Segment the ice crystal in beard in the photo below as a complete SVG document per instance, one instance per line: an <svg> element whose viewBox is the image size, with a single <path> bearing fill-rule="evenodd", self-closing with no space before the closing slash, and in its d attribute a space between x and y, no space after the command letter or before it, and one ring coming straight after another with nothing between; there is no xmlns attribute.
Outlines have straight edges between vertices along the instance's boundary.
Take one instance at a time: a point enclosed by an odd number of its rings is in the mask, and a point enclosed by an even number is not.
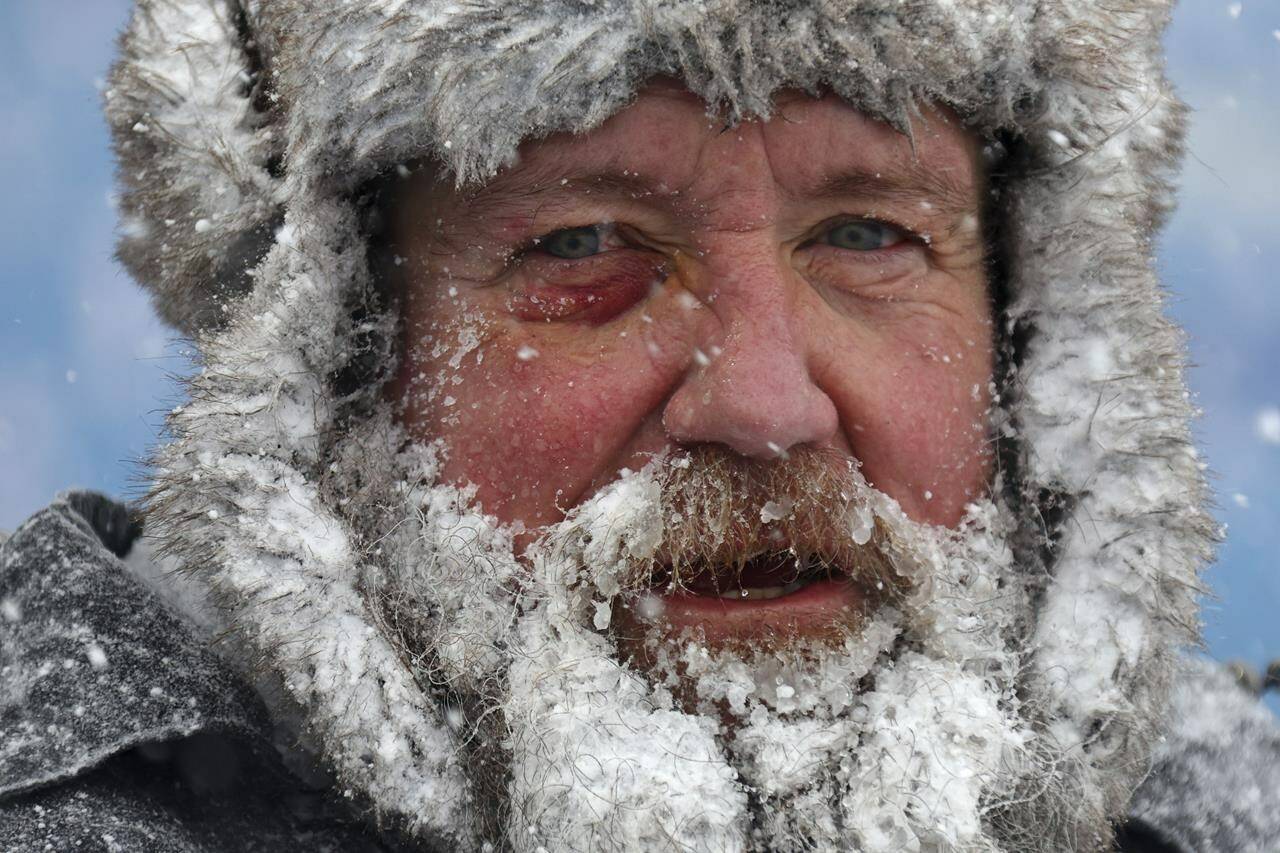
<svg viewBox="0 0 1280 853"><path fill-rule="evenodd" d="M856 628L847 625L812 639L789 638L789 642L758 649L738 644L719 648L708 645L689 632L675 639L655 628L645 640L651 650L642 663L655 689L668 689L680 706L689 712L720 717L731 730L763 710L773 715L827 719L838 717L857 702L867 675L892 652L901 629L901 613L892 607L883 607Z"/></svg>
<svg viewBox="0 0 1280 853"><path fill-rule="evenodd" d="M594 627L610 628L622 659L649 673L656 685L670 689L686 709L707 713L744 714L747 695L785 712L834 713L853 700L859 680L896 637L897 612L885 605L904 594L918 565L907 540L896 532L910 528L895 502L869 486L849 457L803 448L781 460L759 462L710 446L662 459L633 480L626 515L643 523L620 523L616 494L583 509L543 540L558 562L579 562L579 573L598 591ZM832 579L858 586L866 603L862 610L844 612L830 623L793 631L782 625L774 637L705 636L700 625L673 631L664 621L663 594L729 594L755 577L800 588L812 581Z"/></svg>
<svg viewBox="0 0 1280 853"><path fill-rule="evenodd" d="M714 583L731 585L748 561L769 554L790 554L798 565L817 564L874 586L898 587L905 576L896 564L912 562L895 537L890 519L905 518L895 501L867 485L853 459L830 453L802 448L781 461L755 462L712 445L659 458L637 475L624 470L620 479L571 512L564 522L546 529L527 555L542 564L559 566L570 572L560 580L581 577L605 599L640 596L658 587L682 589Z"/></svg>
<svg viewBox="0 0 1280 853"><path fill-rule="evenodd" d="M686 589L698 583L701 575L718 574L721 583L732 583L747 561L767 553L788 552L802 566L810 560L870 584L895 582L885 517L892 516L897 505L865 484L855 461L839 454L801 448L782 459L766 462L748 459L715 446L705 446L667 460L656 471L661 500L662 540L658 555L673 587Z"/></svg>

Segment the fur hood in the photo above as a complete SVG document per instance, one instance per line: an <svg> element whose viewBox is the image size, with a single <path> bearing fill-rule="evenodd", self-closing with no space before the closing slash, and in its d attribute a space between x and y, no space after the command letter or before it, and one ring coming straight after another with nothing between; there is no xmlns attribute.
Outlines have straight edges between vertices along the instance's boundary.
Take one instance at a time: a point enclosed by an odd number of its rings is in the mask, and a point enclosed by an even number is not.
<svg viewBox="0 0 1280 853"><path fill-rule="evenodd" d="M624 107L647 78L670 74L734 117L768 116L772 94L785 87L823 88L903 129L917 100L945 102L985 139L1009 150L995 181L1007 298L999 329L1004 363L1000 426L1013 449L1016 480L1006 485L1032 539L1015 544L1027 572L1043 573L1026 673L1051 695L1042 723L1099 769L1120 742L1156 736L1144 721L1163 709L1175 649L1198 638L1197 579L1214 541L1202 466L1192 445L1182 335L1166 318L1153 260L1153 236L1169 211L1186 114L1163 75L1160 40L1170 10L1166 0L773 1L559 0L445 3L404 0L138 0L105 96L124 190L119 255L167 321L194 338L201 356L188 401L169 416L169 441L156 452L150 525L187 569L206 579L262 664L281 674L339 776L378 812L420 836L471 844L461 827L466 777L447 713L420 690L393 646L374 630L360 593L363 557L342 511L343 491L330 485L336 436L378 405L378 382L343 382L345 375L390 363L390 320L366 308L370 283L360 188L402 163L430 156L449 166L459 183L482 182L512 160L519 142L561 130L586 131ZM1111 768L1100 808L1114 814L1147 768Z"/></svg>

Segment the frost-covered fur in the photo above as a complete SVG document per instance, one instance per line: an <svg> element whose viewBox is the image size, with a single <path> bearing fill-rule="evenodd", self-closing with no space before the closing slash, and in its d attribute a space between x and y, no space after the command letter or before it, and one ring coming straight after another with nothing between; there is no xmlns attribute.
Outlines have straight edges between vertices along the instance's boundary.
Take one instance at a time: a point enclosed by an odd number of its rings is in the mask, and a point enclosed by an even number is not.
<svg viewBox="0 0 1280 853"><path fill-rule="evenodd" d="M1201 469L1190 441L1182 340L1166 318L1151 262L1152 236L1170 205L1170 178L1181 148L1183 112L1162 76L1159 37L1169 11L1163 0L1003 0L794 2L414 2L410 0L257 0L241 9L223 0L139 0L106 96L124 184L120 256L154 296L161 314L197 339L204 367L190 382L191 401L170 417L171 442L158 452L151 526L187 566L206 580L263 664L281 674L342 781L377 813L419 836L474 846L465 751L446 697L421 684L363 591L378 571L345 507L360 481L399 470L374 381L340 395L333 380L354 362L385 360L390 319L359 309L371 284L356 193L371 178L405 160L434 155L465 181L482 181L513 158L517 142L557 130L586 131L625 105L641 82L657 73L678 76L712 104L741 116L768 115L770 95L783 86L824 87L898 126L918 98L947 102L980 134L1008 142L1013 156L992 180L1001 193L1000 232L1011 297L1004 320L1009 366L1001 423L1017 459L1008 499L1019 515L1013 544L1024 575L1044 578L1018 689L1035 697L1034 736L1070 761L1084 811L1116 816L1141 774L1165 696L1171 650L1195 637L1197 572L1209 556L1212 536ZM511 543L452 491L430 497L456 519L457 560L490 560L500 581ZM1105 839L1079 835L1071 816L1047 814L1041 843L1051 849L1101 849ZM904 836L867 849L949 849L950 839ZM705 801L706 821L733 820L738 800ZM369 443L358 455L341 441L363 417ZM588 689L599 674L558 672L567 689ZM713 746L692 721L690 756Z"/></svg>

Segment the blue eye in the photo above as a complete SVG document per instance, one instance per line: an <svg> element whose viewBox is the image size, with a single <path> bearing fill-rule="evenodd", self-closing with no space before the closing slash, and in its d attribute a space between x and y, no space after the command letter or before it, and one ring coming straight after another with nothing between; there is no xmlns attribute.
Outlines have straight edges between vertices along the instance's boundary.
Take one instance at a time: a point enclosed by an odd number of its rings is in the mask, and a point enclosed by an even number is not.
<svg viewBox="0 0 1280 853"><path fill-rule="evenodd" d="M565 259L580 259L599 253L601 240L600 230L598 226L586 226L560 230L551 233L540 239L539 245L542 250L555 257Z"/></svg>
<svg viewBox="0 0 1280 853"><path fill-rule="evenodd" d="M852 220L835 225L823 235L822 240L832 246L843 249L866 252L889 247L903 239L902 232L886 224L870 220Z"/></svg>

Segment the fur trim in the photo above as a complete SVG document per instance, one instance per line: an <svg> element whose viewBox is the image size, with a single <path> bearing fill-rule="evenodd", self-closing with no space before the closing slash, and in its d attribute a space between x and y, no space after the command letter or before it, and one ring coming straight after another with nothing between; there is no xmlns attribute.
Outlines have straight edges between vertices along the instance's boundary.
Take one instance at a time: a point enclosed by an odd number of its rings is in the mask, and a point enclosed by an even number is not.
<svg viewBox="0 0 1280 853"><path fill-rule="evenodd" d="M259 53L232 4L219 0L157 0L139 3L123 36L104 104L118 159L122 217L117 255L132 275L150 291L161 318L187 332L221 323L229 301L250 288L249 270L262 258L281 210L280 182L271 176L284 142L270 123L270 98L263 93Z"/></svg>

